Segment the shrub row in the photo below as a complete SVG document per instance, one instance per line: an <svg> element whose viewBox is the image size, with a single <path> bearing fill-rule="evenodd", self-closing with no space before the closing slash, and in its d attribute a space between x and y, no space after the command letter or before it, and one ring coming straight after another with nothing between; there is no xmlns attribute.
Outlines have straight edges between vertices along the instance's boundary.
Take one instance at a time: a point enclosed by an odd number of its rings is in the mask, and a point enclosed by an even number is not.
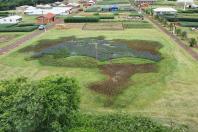
<svg viewBox="0 0 198 132"><path fill-rule="evenodd" d="M0 12L0 17L5 17L9 15L9 12Z"/></svg>
<svg viewBox="0 0 198 132"><path fill-rule="evenodd" d="M184 11L184 10L177 11L180 13L198 13L198 9L191 9L187 10Z"/></svg>
<svg viewBox="0 0 198 132"><path fill-rule="evenodd" d="M86 9L85 12L97 12L101 10L97 7L90 7Z"/></svg>
<svg viewBox="0 0 198 132"><path fill-rule="evenodd" d="M192 22L198 22L198 18L190 18L182 17L168 16L162 16L168 20L166 21L173 22L181 21Z"/></svg>
<svg viewBox="0 0 198 132"><path fill-rule="evenodd" d="M99 16L100 19L114 19L114 16L112 15L102 15L104 16Z"/></svg>
<svg viewBox="0 0 198 132"><path fill-rule="evenodd" d="M138 28L142 29L143 28L152 28L152 25L148 23L140 22L134 22L136 23L130 22L125 22L127 23L123 23L124 28L133 29Z"/></svg>
<svg viewBox="0 0 198 132"><path fill-rule="evenodd" d="M198 22L189 22L181 21L180 24L182 27L198 27Z"/></svg>
<svg viewBox="0 0 198 132"><path fill-rule="evenodd" d="M143 117L139 116L139 117L132 116L125 114L109 114L103 115L89 114L79 114L75 125L74 126L69 132L80 132L78 131L85 132L178 132L187 131L187 127L183 125L178 125L171 127L167 125L165 125L160 122L155 121L147 117Z"/></svg>
<svg viewBox="0 0 198 132"><path fill-rule="evenodd" d="M78 16L80 17L76 16L73 16L75 17L66 17L64 20L65 23L75 23L88 22L98 22L100 18L98 17L84 17Z"/></svg>
<svg viewBox="0 0 198 132"><path fill-rule="evenodd" d="M39 27L37 26L25 26L23 27L14 26L10 27L2 27L0 28L0 32L29 32L33 31Z"/></svg>
<svg viewBox="0 0 198 132"><path fill-rule="evenodd" d="M17 27L32 26L38 26L36 24L32 23L20 23L22 24L18 24Z"/></svg>

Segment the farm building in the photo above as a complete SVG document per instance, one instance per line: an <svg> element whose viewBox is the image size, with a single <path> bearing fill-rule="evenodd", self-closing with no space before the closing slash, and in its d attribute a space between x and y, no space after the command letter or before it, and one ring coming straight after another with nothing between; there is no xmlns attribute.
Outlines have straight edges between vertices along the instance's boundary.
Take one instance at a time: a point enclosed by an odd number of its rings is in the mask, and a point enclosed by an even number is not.
<svg viewBox="0 0 198 132"><path fill-rule="evenodd" d="M14 16L3 17L5 18L0 18L0 24L16 24L22 21L22 17L17 15L12 15Z"/></svg>
<svg viewBox="0 0 198 132"><path fill-rule="evenodd" d="M158 15L169 14L176 14L177 12L178 11L173 8L167 7L158 7L160 8L153 9L154 15Z"/></svg>
<svg viewBox="0 0 198 132"><path fill-rule="evenodd" d="M49 13L48 14L37 17L37 23L42 24L46 24L51 23L55 21L55 14Z"/></svg>
<svg viewBox="0 0 198 132"><path fill-rule="evenodd" d="M101 9L101 11L108 11L106 12L113 11L118 11L119 9L120 8L116 5L105 5L107 6L102 6Z"/></svg>
<svg viewBox="0 0 198 132"><path fill-rule="evenodd" d="M157 0L135 0L135 4L140 5L144 3L151 4L155 3Z"/></svg>

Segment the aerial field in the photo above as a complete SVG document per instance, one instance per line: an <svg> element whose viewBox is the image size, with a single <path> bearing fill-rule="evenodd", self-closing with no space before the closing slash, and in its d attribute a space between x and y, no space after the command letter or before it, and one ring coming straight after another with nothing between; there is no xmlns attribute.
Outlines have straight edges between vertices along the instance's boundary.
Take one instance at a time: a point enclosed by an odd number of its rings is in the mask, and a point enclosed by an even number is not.
<svg viewBox="0 0 198 132"><path fill-rule="evenodd" d="M129 29L112 31L108 30L103 31L74 29L59 30L53 29L32 40L10 53L0 57L0 79L5 79L23 76L28 77L34 80L42 78L50 75L54 75L58 74L73 77L78 81L81 87L80 91L81 101L80 110L84 112L92 112L96 113L105 112L125 112L130 114L143 115L169 123L174 122L190 125L192 130L196 130L198 122L198 89L197 85L198 81L198 63L172 41L164 34L154 28L146 29ZM115 86L113 88L108 86Z"/></svg>

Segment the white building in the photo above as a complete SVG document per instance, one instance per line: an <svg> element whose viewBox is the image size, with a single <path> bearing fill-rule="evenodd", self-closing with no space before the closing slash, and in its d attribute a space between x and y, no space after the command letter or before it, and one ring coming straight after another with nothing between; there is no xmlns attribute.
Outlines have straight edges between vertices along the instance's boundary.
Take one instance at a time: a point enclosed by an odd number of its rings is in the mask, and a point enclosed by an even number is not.
<svg viewBox="0 0 198 132"><path fill-rule="evenodd" d="M47 9L49 8L45 8L45 9L38 7L40 8L34 7L31 7L27 8L24 12L25 14L30 15L44 15L50 13L57 15L67 15L71 13L72 7L54 7Z"/></svg>
<svg viewBox="0 0 198 132"><path fill-rule="evenodd" d="M0 24L16 24L22 21L22 17L21 16L13 15L15 16L10 16L2 18L0 18Z"/></svg>
<svg viewBox="0 0 198 132"><path fill-rule="evenodd" d="M154 15L158 15L169 14L176 14L177 12L178 11L173 8L169 7L158 7L160 8L153 9L154 13Z"/></svg>

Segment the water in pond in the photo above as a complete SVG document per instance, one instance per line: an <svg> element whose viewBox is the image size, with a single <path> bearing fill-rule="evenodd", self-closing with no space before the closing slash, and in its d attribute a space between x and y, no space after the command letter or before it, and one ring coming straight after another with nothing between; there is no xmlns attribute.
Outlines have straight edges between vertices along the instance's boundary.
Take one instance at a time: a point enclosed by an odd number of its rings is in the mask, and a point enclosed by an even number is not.
<svg viewBox="0 0 198 132"><path fill-rule="evenodd" d="M33 53L33 58L39 58L46 55L57 55L61 57L74 56L87 56L95 58L98 60L103 61L111 59L126 57L134 57L147 59L155 61L159 61L161 59L159 53L154 53L148 50L141 50L141 48L137 48L137 46L133 48L133 46L125 43L121 41L112 41L101 39L88 38L84 38L76 39L66 40L57 44L51 45L48 47L46 47L39 51ZM144 46L144 44L140 44L139 46ZM155 47L151 45L151 47L155 48ZM133 41L130 42L133 43Z"/></svg>

